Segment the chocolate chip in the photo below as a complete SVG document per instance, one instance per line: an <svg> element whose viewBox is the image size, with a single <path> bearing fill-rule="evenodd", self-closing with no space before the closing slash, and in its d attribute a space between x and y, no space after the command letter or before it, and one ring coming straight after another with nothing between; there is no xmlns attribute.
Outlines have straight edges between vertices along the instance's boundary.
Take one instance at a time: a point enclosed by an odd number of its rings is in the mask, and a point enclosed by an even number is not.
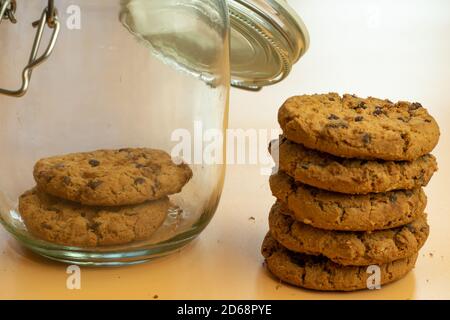
<svg viewBox="0 0 450 320"><path fill-rule="evenodd" d="M428 119L423 120L427 123L431 123L432 121L429 119Z"/></svg>
<svg viewBox="0 0 450 320"><path fill-rule="evenodd" d="M409 106L409 110L411 111L416 110L423 107L422 106L420 103L415 102L413 103Z"/></svg>
<svg viewBox="0 0 450 320"><path fill-rule="evenodd" d="M375 109L375 110L372 114L376 116L378 116L384 113L381 107L380 106L376 106Z"/></svg>
<svg viewBox="0 0 450 320"><path fill-rule="evenodd" d="M362 137L362 142L363 140L364 144L369 144L371 141L371 135L367 133L365 133Z"/></svg>
<svg viewBox="0 0 450 320"><path fill-rule="evenodd" d="M364 120L364 117L362 116L356 116L354 119L355 122L360 122Z"/></svg>
<svg viewBox="0 0 450 320"><path fill-rule="evenodd" d="M137 185L143 184L147 181L143 178L137 178L134 180L134 184Z"/></svg>
<svg viewBox="0 0 450 320"><path fill-rule="evenodd" d="M390 202L392 203L396 203L397 199L397 197L395 193L391 193L389 197Z"/></svg>
<svg viewBox="0 0 450 320"><path fill-rule="evenodd" d="M344 122L339 122L337 123L329 123L325 126L328 128L348 128L348 125Z"/></svg>
<svg viewBox="0 0 450 320"><path fill-rule="evenodd" d="M90 163L91 167L96 167L100 165L100 162L99 161L95 159L91 159L90 161L89 159L89 165Z"/></svg>
<svg viewBox="0 0 450 320"><path fill-rule="evenodd" d="M89 187L94 190L98 188L103 182L99 180L92 180L88 183L88 187Z"/></svg>
<svg viewBox="0 0 450 320"><path fill-rule="evenodd" d="M301 167L302 168L306 170L308 170L309 169L309 165L307 164L302 164Z"/></svg>
<svg viewBox="0 0 450 320"><path fill-rule="evenodd" d="M417 233L417 229L411 224L407 224L406 226L409 231L414 234Z"/></svg>
<svg viewBox="0 0 450 320"><path fill-rule="evenodd" d="M360 101L356 108L367 109L367 106L365 102L361 101L361 103Z"/></svg>
<svg viewBox="0 0 450 320"><path fill-rule="evenodd" d="M327 98L330 100L328 101L334 101L336 100L332 97Z"/></svg>
<svg viewBox="0 0 450 320"><path fill-rule="evenodd" d="M339 120L340 118L334 114L329 114L331 115L327 118L330 120Z"/></svg>
<svg viewBox="0 0 450 320"><path fill-rule="evenodd" d="M144 175L146 175L146 173L151 174L149 175L159 172L161 170L161 166L157 164L152 164L152 163L146 166L145 165L144 171Z"/></svg>
<svg viewBox="0 0 450 320"><path fill-rule="evenodd" d="M66 185L66 186L71 184L71 178L68 176L64 176L63 179L63 184Z"/></svg>
<svg viewBox="0 0 450 320"><path fill-rule="evenodd" d="M89 224L89 227L95 230L97 230L101 225L101 223L99 222L93 222Z"/></svg>

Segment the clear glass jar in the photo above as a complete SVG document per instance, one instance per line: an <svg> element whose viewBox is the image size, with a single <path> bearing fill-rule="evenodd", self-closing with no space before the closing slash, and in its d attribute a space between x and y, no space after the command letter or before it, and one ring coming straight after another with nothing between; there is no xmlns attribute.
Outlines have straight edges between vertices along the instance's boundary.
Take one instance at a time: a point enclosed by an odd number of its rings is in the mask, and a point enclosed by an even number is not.
<svg viewBox="0 0 450 320"><path fill-rule="evenodd" d="M0 220L7 230L25 246L41 255L64 262L91 265L116 265L140 262L169 253L193 240L207 225L213 216L220 198L225 172L223 139L227 124L229 84L252 90L280 81L289 73L291 67L308 48L307 31L284 1L263 1L147 0L88 0L16 1L17 9L8 3L0 28L0 71L0 146L3 152L0 167ZM74 245L69 242L51 239L37 232L31 232L19 209L19 196L37 185L32 170L39 159L102 149L119 150L125 148L148 148L162 150L173 157L174 166L181 157L192 172L192 177L179 192L169 192L171 207L154 233L142 239L127 240L110 245ZM33 29L30 23L40 18L44 37L40 41L40 50L33 55L23 73L24 85L17 91L5 89L19 87L20 74L27 59L38 27ZM113 207L101 206L111 215L118 214ZM67 199L61 199L63 193L49 196L67 204ZM121 207L140 205L136 203L120 203ZM18 24L12 24L10 13L15 15ZM105 174L118 175L118 170L111 170ZM51 232L58 232L50 222ZM96 174L91 172L81 172L81 175ZM99 211L99 204L90 204ZM120 232L111 227L108 232Z"/></svg>

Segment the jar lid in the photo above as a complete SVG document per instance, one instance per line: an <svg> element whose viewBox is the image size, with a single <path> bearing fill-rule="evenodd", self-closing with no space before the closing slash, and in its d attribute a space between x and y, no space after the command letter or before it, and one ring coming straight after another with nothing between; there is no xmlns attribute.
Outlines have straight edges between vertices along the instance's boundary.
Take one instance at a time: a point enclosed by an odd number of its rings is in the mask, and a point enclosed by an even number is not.
<svg viewBox="0 0 450 320"><path fill-rule="evenodd" d="M228 2L231 29L230 36L231 84L236 87L255 91L284 79L289 73L293 65L307 50L309 43L309 36L305 25L285 0L235 0L213 1L187 1L170 0L158 1L136 0L122 0L121 6L120 20L125 27L143 44L165 63L172 65L179 70L199 78L214 88L217 84L217 60L223 49L223 38L212 25L211 21L222 21L221 11Z"/></svg>
<svg viewBox="0 0 450 320"><path fill-rule="evenodd" d="M256 91L265 86L277 83L287 77L292 67L309 48L309 36L308 31L302 20L288 4L285 0L228 0L231 28L231 81L233 86L244 89Z"/></svg>

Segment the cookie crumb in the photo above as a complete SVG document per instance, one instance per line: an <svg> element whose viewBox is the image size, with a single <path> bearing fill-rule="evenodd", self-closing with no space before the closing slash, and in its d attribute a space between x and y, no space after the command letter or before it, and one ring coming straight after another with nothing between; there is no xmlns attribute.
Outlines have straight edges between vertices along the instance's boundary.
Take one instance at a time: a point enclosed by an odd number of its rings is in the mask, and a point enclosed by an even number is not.
<svg viewBox="0 0 450 320"><path fill-rule="evenodd" d="M158 299L159 297L156 293L153 297L153 299Z"/></svg>
<svg viewBox="0 0 450 320"><path fill-rule="evenodd" d="M252 216L248 219L251 221L255 221L256 220L255 217Z"/></svg>

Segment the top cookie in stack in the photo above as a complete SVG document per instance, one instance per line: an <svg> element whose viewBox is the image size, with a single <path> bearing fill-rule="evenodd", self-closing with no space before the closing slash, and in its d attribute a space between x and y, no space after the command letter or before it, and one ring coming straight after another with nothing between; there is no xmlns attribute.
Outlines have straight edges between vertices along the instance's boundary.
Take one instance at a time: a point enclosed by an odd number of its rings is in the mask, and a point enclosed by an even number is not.
<svg viewBox="0 0 450 320"><path fill-rule="evenodd" d="M364 100L354 95L347 95L341 96L334 93L321 95L310 95L298 96L288 99L279 111L279 122L286 137L290 140L301 144L306 147L331 154L340 157L350 158L391 160L402 161L412 161L432 151L437 144L439 137L439 128L436 122L419 103L400 102L396 103L371 97Z"/></svg>
<svg viewBox="0 0 450 320"><path fill-rule="evenodd" d="M271 145L271 153L281 169L270 178L271 190L277 201L271 211L269 219L270 231L263 243L262 252L269 270L280 279L295 285L320 290L354 290L367 288L367 266L378 265L381 271L381 284L391 282L400 278L413 268L418 251L423 245L428 236L428 227L425 214L426 200L422 187L427 185L437 167L436 159L430 153L439 141L439 128L436 122L419 103L395 102L373 98L362 99L355 95L326 94L297 96L287 100L279 111L279 120L283 133L279 140Z"/></svg>

